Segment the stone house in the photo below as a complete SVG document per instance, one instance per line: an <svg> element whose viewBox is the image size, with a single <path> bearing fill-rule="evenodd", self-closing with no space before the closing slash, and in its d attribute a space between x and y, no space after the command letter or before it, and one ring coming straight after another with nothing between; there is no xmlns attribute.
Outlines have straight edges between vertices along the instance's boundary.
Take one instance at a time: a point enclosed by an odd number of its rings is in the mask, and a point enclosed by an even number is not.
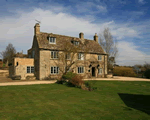
<svg viewBox="0 0 150 120"><path fill-rule="evenodd" d="M59 69L65 69L64 65L58 66L55 64L60 62L58 58L60 53L64 52L63 46L65 42L71 43L71 45L76 46L76 45L81 47L82 49L80 52L76 53L76 55L75 60L78 61L76 65L72 64L74 65L71 66L72 72L79 74L85 78L96 77L96 78L105 77L107 76L107 55L99 44L98 41L98 37L96 33L94 36L94 40L89 40L84 38L84 34L82 33L79 34L79 38L75 37L68 36L50 33L48 33L40 32L40 26L37 22L34 27L34 34L33 41L31 49L28 50L27 58L16 58L13 60L13 64L14 64L12 68L14 69L15 64L16 66L16 61L19 61L18 64L23 66L19 74L23 76L23 80L29 74L28 72L30 71L30 74L35 75L36 79L41 80L49 78L52 79L58 79L60 78L62 74ZM88 51L85 51L85 45L88 49ZM31 73L32 70L33 73ZM12 74L15 75L15 73Z"/></svg>

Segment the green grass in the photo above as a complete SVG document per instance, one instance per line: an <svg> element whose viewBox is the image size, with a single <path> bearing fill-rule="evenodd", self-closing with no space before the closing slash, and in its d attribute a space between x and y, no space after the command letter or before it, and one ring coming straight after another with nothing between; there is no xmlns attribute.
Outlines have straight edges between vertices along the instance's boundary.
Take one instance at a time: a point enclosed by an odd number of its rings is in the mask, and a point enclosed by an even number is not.
<svg viewBox="0 0 150 120"><path fill-rule="evenodd" d="M0 120L150 120L150 82L135 82L113 81L89 81L96 84L93 85L99 89L92 91L85 91L78 88L68 87L60 84L38 85L14 86L0 87Z"/></svg>

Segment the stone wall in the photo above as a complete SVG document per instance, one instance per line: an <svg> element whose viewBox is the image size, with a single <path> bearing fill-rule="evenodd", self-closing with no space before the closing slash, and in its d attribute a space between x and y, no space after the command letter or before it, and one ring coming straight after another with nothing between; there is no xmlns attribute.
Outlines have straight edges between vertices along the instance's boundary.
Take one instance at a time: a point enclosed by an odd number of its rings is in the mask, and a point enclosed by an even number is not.
<svg viewBox="0 0 150 120"><path fill-rule="evenodd" d="M21 77L21 79L26 79L27 76L34 76L34 73L27 73L27 66L34 66L34 59L30 58L13 58L13 61L12 66L9 67L9 76L11 77L20 75Z"/></svg>
<svg viewBox="0 0 150 120"><path fill-rule="evenodd" d="M87 78L92 77L92 67L95 67L95 77L104 77L104 72L105 74L104 70L107 70L103 68L105 68L104 57L106 56L102 55L102 61L98 61L97 54L86 54L85 60L79 60L75 63L77 64L73 64L72 68L76 68L73 71L74 73L78 73L78 69L77 68L79 66L84 66L84 73L79 75L84 76L84 78ZM65 68L64 67L63 63L60 63L57 59L51 59L51 51L47 50L40 50L40 65L39 63L40 68L39 72L40 74L39 78L40 80L45 79L48 77L54 78L55 79L59 78L62 74L62 72L59 72L59 74L50 74L50 67L53 66L58 66L61 70ZM98 74L98 68L101 68L103 69L103 73L102 74ZM77 59L77 54L76 57L74 60L75 62ZM91 64L91 60L92 62L96 61L96 62ZM88 66L91 65L91 67ZM59 53L61 53L60 51ZM59 64L57 63L59 62ZM98 66L99 64L99 67Z"/></svg>

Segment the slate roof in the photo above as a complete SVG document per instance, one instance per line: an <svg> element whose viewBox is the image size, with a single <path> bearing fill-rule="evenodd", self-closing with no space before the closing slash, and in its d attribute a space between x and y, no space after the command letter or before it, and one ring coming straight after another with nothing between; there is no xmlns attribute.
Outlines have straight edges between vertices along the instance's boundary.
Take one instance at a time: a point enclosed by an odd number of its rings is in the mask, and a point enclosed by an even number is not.
<svg viewBox="0 0 150 120"><path fill-rule="evenodd" d="M63 35L60 35L51 33L47 33L41 32L41 33L36 35L37 40L39 48L43 49L58 50L63 50L62 47L63 42L67 41L71 43L72 40L79 41L80 41L80 46L81 44L83 49L84 50L85 45L87 48L88 46L88 53L104 54L106 54L100 45L96 41L92 40L84 39L84 45L81 41L82 41L80 38L67 36ZM49 44L48 37L56 37L56 44ZM83 51L81 51L81 52L85 52Z"/></svg>

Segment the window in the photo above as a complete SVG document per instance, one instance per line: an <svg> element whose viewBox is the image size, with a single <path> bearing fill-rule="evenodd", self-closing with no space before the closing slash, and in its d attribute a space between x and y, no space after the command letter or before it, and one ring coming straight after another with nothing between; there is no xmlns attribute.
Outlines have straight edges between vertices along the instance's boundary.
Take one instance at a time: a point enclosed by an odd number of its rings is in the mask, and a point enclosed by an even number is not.
<svg viewBox="0 0 150 120"><path fill-rule="evenodd" d="M55 67L51 67L51 74L58 74L59 72L59 67L53 66Z"/></svg>
<svg viewBox="0 0 150 120"><path fill-rule="evenodd" d="M51 58L56 59L58 58L58 51L51 51Z"/></svg>
<svg viewBox="0 0 150 120"><path fill-rule="evenodd" d="M79 46L79 42L77 41L71 41L73 44L77 46L78 44Z"/></svg>
<svg viewBox="0 0 150 120"><path fill-rule="evenodd" d="M33 49L32 54L32 58L34 58L35 52Z"/></svg>
<svg viewBox="0 0 150 120"><path fill-rule="evenodd" d="M67 53L66 55L66 59L70 59L70 53Z"/></svg>
<svg viewBox="0 0 150 120"><path fill-rule="evenodd" d="M102 74L102 68L99 68L98 70L98 74Z"/></svg>
<svg viewBox="0 0 150 120"><path fill-rule="evenodd" d="M54 37L49 37L49 43L52 44L56 44L56 38Z"/></svg>
<svg viewBox="0 0 150 120"><path fill-rule="evenodd" d="M102 55L98 55L98 60L101 61L102 59Z"/></svg>
<svg viewBox="0 0 150 120"><path fill-rule="evenodd" d="M84 60L84 54L83 53L79 53L78 56L78 60Z"/></svg>
<svg viewBox="0 0 150 120"><path fill-rule="evenodd" d="M27 73L34 73L34 66L27 66Z"/></svg>
<svg viewBox="0 0 150 120"><path fill-rule="evenodd" d="M78 73L84 73L84 67L80 66L82 67L78 67Z"/></svg>

